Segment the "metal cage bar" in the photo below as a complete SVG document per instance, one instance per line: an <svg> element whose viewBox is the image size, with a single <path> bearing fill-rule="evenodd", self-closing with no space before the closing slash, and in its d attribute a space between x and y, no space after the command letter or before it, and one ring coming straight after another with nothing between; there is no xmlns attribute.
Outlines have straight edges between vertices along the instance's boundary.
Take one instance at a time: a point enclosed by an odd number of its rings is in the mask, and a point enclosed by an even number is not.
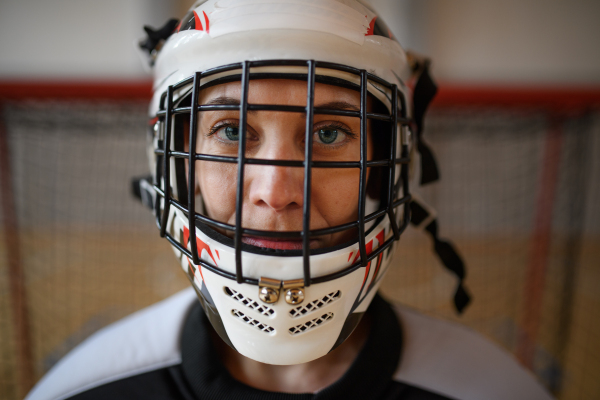
<svg viewBox="0 0 600 400"><path fill-rule="evenodd" d="M303 263L304 283L305 287L310 285L310 222L311 200L311 169L313 145L313 120L314 116L313 111L314 107L315 87L315 62L311 60L307 62L308 70L307 97L307 103L305 108L306 116L305 139L304 176L303 227L302 236L303 246Z"/></svg>
<svg viewBox="0 0 600 400"><path fill-rule="evenodd" d="M396 239L390 238L385 241L383 245L379 247L367 256L363 257L361 255L361 260L359 260L346 269L327 275L311 279L311 284L315 284L322 283L345 276L355 271L360 268L363 268L363 258L367 264L378 256L384 251L391 246Z"/></svg>
<svg viewBox="0 0 600 400"><path fill-rule="evenodd" d="M304 161L286 160L260 159L256 158L246 158L246 164L275 166L294 167L305 167ZM350 162L318 161L311 161L310 166L313 168L360 168L360 161ZM206 161L230 163L237 163L237 157L233 157L216 155L204 154L200 153L195 156L197 161ZM367 167L388 167L391 165L389 159L375 160L367 161ZM170 158L188 158L190 153L170 150L169 153ZM398 164L409 162L409 158L397 158L393 163ZM164 155L164 150L155 150L155 155Z"/></svg>
<svg viewBox="0 0 600 400"><path fill-rule="evenodd" d="M158 154L157 161L155 167L153 185L154 189L163 201L163 202L168 201L165 197L164 191L159 187L162 179L161 175L163 166L162 157L164 158L165 149L164 148L164 140L160 140L160 130L161 126L159 126L159 137L155 140L157 140L157 147L163 147L159 154L159 152L155 150L155 154ZM155 220L160 234L161 226L161 211L160 206L161 202L159 198L157 197L154 203L154 210ZM164 119L162 122L162 127L164 127ZM160 124L160 118L159 121Z"/></svg>
<svg viewBox="0 0 600 400"><path fill-rule="evenodd" d="M165 237L168 218L170 207L170 203L167 199L171 197L170 195L171 191L170 186L171 185L170 178L170 145L172 133L172 112L171 114L173 99L173 90L171 85L167 89L166 100L165 133L163 143L163 156L162 160L163 162L162 169L163 173L164 191L168 197L163 197L164 203L160 224L160 236Z"/></svg>
<svg viewBox="0 0 600 400"><path fill-rule="evenodd" d="M246 133L247 129L246 125L248 106L249 75L250 63L246 60L242 66L241 97L239 109L240 113L239 130L238 167L238 177L236 193L236 224L234 234L235 260L236 262L236 282L243 283L242 257L241 253L242 241L242 211L243 205L244 175L246 156L245 158L246 140Z"/></svg>
<svg viewBox="0 0 600 400"><path fill-rule="evenodd" d="M407 162L401 166L401 173L403 192L403 198L408 198L409 200L404 205L404 214L403 223L399 233L401 233L405 230L409 223L411 218L410 203L411 196L409 190L409 166ZM401 158L409 158L409 142L410 124L408 123L402 125L407 127L402 130ZM402 118L406 120L408 116L407 113L407 108L405 96L400 96ZM405 130L406 132L406 138L405 135Z"/></svg>
<svg viewBox="0 0 600 400"><path fill-rule="evenodd" d="M189 152L188 165L188 183L189 187L188 192L188 211L190 216L195 215L195 184L196 180L195 173L196 170L195 165L197 126L198 113L192 112L190 114ZM188 218L188 226L190 237L191 254L194 264L198 265L201 254L198 254L197 247L197 242L195 226L195 218ZM197 104L199 99L200 83L202 77L202 73L196 72L193 79L192 100L192 104Z"/></svg>
<svg viewBox="0 0 600 400"><path fill-rule="evenodd" d="M232 280L236 280L236 275L223 270L216 267L200 259L198 265L211 271L221 276ZM168 233L165 236L167 240L188 258L192 257L191 252L185 248L176 240ZM250 278L244 278L242 283L245 283L254 285L258 285L258 280Z"/></svg>
<svg viewBox="0 0 600 400"><path fill-rule="evenodd" d="M276 231L265 231L246 228L242 228L242 234L248 234L256 236L291 238L302 238L302 231L286 231L282 232ZM349 223L344 224L333 227L320 229L309 231L309 237L318 236L331 234L358 227L358 222L354 221ZM235 231L235 226L215 220L200 214L196 214L194 218L198 221L213 227L231 231ZM189 213L185 206L174 199L169 199L170 203L176 208L181 211L189 217ZM386 210L383 210L373 213L366 217L367 222L380 216ZM159 196L164 197L164 193L160 188L154 187ZM397 203L396 207L404 202L401 198Z"/></svg>
<svg viewBox="0 0 600 400"><path fill-rule="evenodd" d="M166 106L157 113L159 120L164 119L164 145L155 150L155 154L163 157L161 171L165 185L165 191L155 184L155 191L165 202L160 225L161 233L178 249L196 264L239 283L258 284L258 280L243 277L242 254L242 238L244 234L269 237L302 238L302 247L304 282L305 286L338 278L365 266L392 244L406 227L410 218L408 186L408 145L403 143L401 156L397 158L398 124L404 126L413 123L407 117L406 100L396 86L363 70L336 64L311 60L267 60L239 63L200 72L171 86L161 97L161 104ZM261 231L242 227L242 218L245 168L246 164L304 168L304 184L303 225L302 231L286 232ZM170 159L186 158L189 164L188 179L191 188L195 183L195 161L238 163L238 180L236 190L236 221L235 226L196 213L194 189L188 191L187 207L172 197L170 186ZM278 111L306 113L305 146L305 161L253 159L246 158L247 111ZM310 231L311 177L311 168L356 168L360 169L358 219L342 225ZM250 68L283 65L308 67L307 82L307 103L305 107L280 105L248 104L249 83L252 78ZM313 122L316 113L360 118L360 162L312 161ZM312 279L310 275L310 237L337 233L348 229L358 229L358 241L361 259L349 267L333 274ZM196 145L199 111L239 110L240 114L238 156L232 157L196 153ZM324 68L347 72L360 77L360 111L336 110L314 107L316 68ZM200 259L197 249L195 223L198 222L216 228L233 231L236 263L235 274L223 270ZM215 74L239 69L242 89L240 105L198 105L201 79ZM366 200L367 172L368 167L390 167L388 206L365 216ZM391 150L388 158L377 160L367 160L367 125L369 119L391 122ZM394 235L370 254L366 255L366 243L365 224L388 214ZM190 250L173 238L166 229L170 205L188 215L191 245ZM175 115L190 113L189 152L170 150L172 124L171 120ZM390 90L392 107L390 115L367 112L368 86L372 81ZM192 100L190 107L173 107L173 92L193 83L191 94ZM404 192L403 198L394 201L400 182L397 187L395 167L401 163L400 173ZM404 220L402 226L398 228L396 208L400 206L404 206Z"/></svg>
<svg viewBox="0 0 600 400"><path fill-rule="evenodd" d="M393 123L391 128L390 161L391 165L388 184L388 215L395 240L398 240L400 236L400 232L397 224L396 215L393 205L393 200L395 197L395 190L396 158L397 148L398 122L398 90L396 85L393 85L392 90L392 103L391 107Z"/></svg>
<svg viewBox="0 0 600 400"><path fill-rule="evenodd" d="M366 116L367 112L367 87L368 79L366 70L362 70L360 73L360 107L361 111L360 132L360 168L359 191L358 220L359 230L358 234L359 244L359 250L361 257L361 266L366 267L367 263L367 259L365 239L365 219L366 197L366 191L367 169L366 163L367 159L367 120Z"/></svg>
<svg viewBox="0 0 600 400"><path fill-rule="evenodd" d="M292 106L257 104L248 104L248 111L266 111L289 112L304 112L306 107L300 106ZM357 111L347 110L340 110L315 107L313 109L313 115L334 115L361 118L361 113ZM238 110L240 106L234 105L197 105L197 111L217 111ZM385 121L391 121L391 117L385 114L371 113L367 113L367 118ZM173 115L184 114L191 112L192 107L178 107L171 110ZM162 110L156 113L156 117L162 117L166 115L166 110Z"/></svg>
<svg viewBox="0 0 600 400"><path fill-rule="evenodd" d="M359 260L349 267L343 270L327 275L310 279L310 284L316 284L326 282L330 280L339 278L349 274L362 267L362 260ZM200 259L198 265L221 276L232 280L236 280L236 275L223 270L212 265ZM382 245L366 257L366 261L369 262L373 260L389 247L394 242L394 238L390 238ZM184 247L168 233L164 236L167 240L188 258L193 257L190 251ZM258 280L256 279L243 277L242 283L254 285L258 285Z"/></svg>

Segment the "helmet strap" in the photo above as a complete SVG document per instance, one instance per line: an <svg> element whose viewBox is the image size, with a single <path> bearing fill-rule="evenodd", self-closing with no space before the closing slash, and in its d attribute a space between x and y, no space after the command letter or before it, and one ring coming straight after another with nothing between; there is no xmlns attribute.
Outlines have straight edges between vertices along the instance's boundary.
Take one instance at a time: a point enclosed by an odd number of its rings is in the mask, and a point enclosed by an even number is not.
<svg viewBox="0 0 600 400"><path fill-rule="evenodd" d="M435 252L445 267L457 277L458 282L453 299L454 305L459 315L463 312L466 306L470 303L471 297L464 285L464 281L466 274L464 263L454 246L448 241L440 239L438 235L438 226L437 219L434 212L424 203L419 199L413 198L410 205L411 209L411 224L422 229L429 234L433 242Z"/></svg>
<svg viewBox="0 0 600 400"><path fill-rule="evenodd" d="M414 87L413 100L413 107L414 119L416 126L416 130L415 134L416 138L417 148L420 154L421 164L421 180L420 184L423 185L439 180L439 172L435 158L432 151L423 139L424 117L427 109L437 92L437 86L433 80L429 72L430 61L427 59L415 60L413 64L413 69L416 75L416 83Z"/></svg>

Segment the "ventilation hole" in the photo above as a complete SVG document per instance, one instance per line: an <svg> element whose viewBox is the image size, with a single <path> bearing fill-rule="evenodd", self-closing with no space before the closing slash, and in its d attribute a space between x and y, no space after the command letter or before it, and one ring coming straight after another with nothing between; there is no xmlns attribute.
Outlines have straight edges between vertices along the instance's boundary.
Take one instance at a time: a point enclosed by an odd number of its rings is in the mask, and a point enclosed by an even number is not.
<svg viewBox="0 0 600 400"><path fill-rule="evenodd" d="M274 310L266 306L262 305L251 299L246 297L239 292L235 290L228 287L224 287L225 293L245 306L262 314L268 317L272 316L275 313Z"/></svg>
<svg viewBox="0 0 600 400"><path fill-rule="evenodd" d="M266 333L271 333L275 331L275 329L263 323L248 316L247 316L240 311L235 309L233 309L232 311L231 309L232 315L233 315L242 321L252 326L253 326Z"/></svg>
<svg viewBox="0 0 600 400"><path fill-rule="evenodd" d="M334 314L330 312L325 314L320 317L312 320L300 325L298 325L289 329L289 333L293 336L299 334L317 327L321 325L327 321L333 318Z"/></svg>
<svg viewBox="0 0 600 400"><path fill-rule="evenodd" d="M327 295L320 299L315 300L305 305L294 308L289 311L289 315L293 318L297 318L311 312L315 311L328 304L338 299L341 295L341 291L338 290Z"/></svg>

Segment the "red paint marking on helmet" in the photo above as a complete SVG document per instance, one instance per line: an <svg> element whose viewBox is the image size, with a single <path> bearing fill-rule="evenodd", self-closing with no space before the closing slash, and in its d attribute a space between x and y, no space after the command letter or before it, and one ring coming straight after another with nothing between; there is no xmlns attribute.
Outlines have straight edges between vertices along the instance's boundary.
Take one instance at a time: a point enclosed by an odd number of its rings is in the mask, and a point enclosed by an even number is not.
<svg viewBox="0 0 600 400"><path fill-rule="evenodd" d="M365 246L367 257L372 253L373 249L373 244L374 240L372 238ZM384 241L384 228L375 236L378 241L378 247L382 245ZM368 277L370 271L371 261L367 265L365 274L362 286L364 287L364 285ZM381 263L382 254L380 254L378 258L377 268L374 275L377 274ZM360 254L360 249L357 253L355 258L353 262L354 263L356 262Z"/></svg>
<svg viewBox="0 0 600 400"><path fill-rule="evenodd" d="M206 250L209 256L212 260L214 262L215 266L217 265L216 261L212 254L212 252L209 246L199 238L197 236L197 248L198 254L201 258L202 252L202 250ZM187 227L183 227L183 233L184 245L187 246L189 239L189 230ZM217 250L214 251L217 253L217 257L219 256Z"/></svg>
<svg viewBox="0 0 600 400"><path fill-rule="evenodd" d="M349 262L353 254L353 253L352 251L349 255L348 259L348 263Z"/></svg>
<svg viewBox="0 0 600 400"><path fill-rule="evenodd" d="M217 265L217 264L212 254L210 247L204 242L199 238L197 236L197 246L198 254L201 258L202 252L202 250L206 250L209 256L212 260L214 263L216 267Z"/></svg>
<svg viewBox="0 0 600 400"><path fill-rule="evenodd" d="M189 239L189 230L187 227L183 227L183 243L184 247L188 247L187 246Z"/></svg>
<svg viewBox="0 0 600 400"><path fill-rule="evenodd" d="M218 259L220 260L220 256L219 253L217 249L215 249L215 252Z"/></svg>
<svg viewBox="0 0 600 400"><path fill-rule="evenodd" d="M366 35L364 36L369 36L374 34L374 30L375 22L377 18L377 16L375 16L371 21L369 25L369 30L368 28Z"/></svg>
<svg viewBox="0 0 600 400"><path fill-rule="evenodd" d="M205 17L206 27L206 32L209 33L210 26L209 24L209 20L205 12L203 10L204 19Z"/></svg>
<svg viewBox="0 0 600 400"><path fill-rule="evenodd" d="M157 123L158 121L158 117L155 117L153 118L148 121L148 125L151 126Z"/></svg>
<svg viewBox="0 0 600 400"><path fill-rule="evenodd" d="M377 260L376 268L372 278L369 285L369 292L370 290L374 284L378 275L382 261L383 253L379 253ZM378 240L378 247L382 246L384 242L384 229L383 229L376 235L376 239ZM368 275L365 275L365 279L366 279ZM364 286L364 281L363 284Z"/></svg>
<svg viewBox="0 0 600 400"><path fill-rule="evenodd" d="M195 22L195 29L197 30L204 31L203 26L199 17L196 11L193 11Z"/></svg>
<svg viewBox="0 0 600 400"><path fill-rule="evenodd" d="M373 239L371 239L365 246L366 253L367 257L372 251L373 247ZM354 264L358 259L360 255L360 250L358 250L356 255L353 261Z"/></svg>
<svg viewBox="0 0 600 400"><path fill-rule="evenodd" d="M187 227L183 227L183 246L187 248L187 247L189 240L189 230ZM194 269L190 259L188 257L188 263L192 271L194 276L196 276L195 273L195 269Z"/></svg>
<svg viewBox="0 0 600 400"><path fill-rule="evenodd" d="M382 229L376 236L377 241L378 239L378 243L377 247L381 246L383 244L384 240L384 229ZM373 249L373 239L371 239L365 246L365 249L368 257L372 251ZM354 264L358 259L360 255L360 250L359 250L356 255L353 261Z"/></svg>

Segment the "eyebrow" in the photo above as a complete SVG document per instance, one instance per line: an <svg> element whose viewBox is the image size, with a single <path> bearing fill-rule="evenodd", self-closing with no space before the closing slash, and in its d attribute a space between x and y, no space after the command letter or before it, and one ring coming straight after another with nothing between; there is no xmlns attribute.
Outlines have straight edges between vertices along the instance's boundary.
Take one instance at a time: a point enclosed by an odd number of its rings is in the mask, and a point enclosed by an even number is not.
<svg viewBox="0 0 600 400"><path fill-rule="evenodd" d="M348 110L353 111L360 112L360 107L350 103L343 101L332 101L334 102L330 102L318 105L315 105L316 108L320 108L338 110Z"/></svg>
<svg viewBox="0 0 600 400"><path fill-rule="evenodd" d="M210 105L238 105L239 107L240 103L239 100L231 97L223 96L221 96L214 99L210 100L210 102L205 104Z"/></svg>
<svg viewBox="0 0 600 400"><path fill-rule="evenodd" d="M327 103L319 104L315 104L315 108L319 108L335 110L347 110L359 112L360 111L360 107L350 103L343 101L332 101ZM206 105L235 105L239 107L240 103L239 99L234 98L226 96L221 96L210 100ZM249 112L252 113L257 111L250 110Z"/></svg>

